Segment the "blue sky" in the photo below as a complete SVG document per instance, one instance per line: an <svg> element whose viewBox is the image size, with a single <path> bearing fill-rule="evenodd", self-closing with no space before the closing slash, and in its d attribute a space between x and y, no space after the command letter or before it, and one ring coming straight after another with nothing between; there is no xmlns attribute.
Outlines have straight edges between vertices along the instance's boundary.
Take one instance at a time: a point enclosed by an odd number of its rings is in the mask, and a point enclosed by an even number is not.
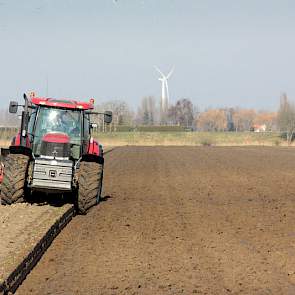
<svg viewBox="0 0 295 295"><path fill-rule="evenodd" d="M139 105L141 97L148 95L160 97L160 82L153 66L157 65L166 73L174 65L175 71L169 82L171 103L182 97L189 97L199 108L231 106L252 107L259 109L274 110L278 107L280 92L287 92L290 98L295 98L295 33L295 2L284 0L120 0L79 1L69 0L44 0L34 1L0 0L0 101L2 106L15 97L20 99L23 92L34 90L41 96L46 96L46 82L48 78L48 94L52 97L63 97L87 99L94 96L98 102L113 99L124 99L135 108Z"/></svg>

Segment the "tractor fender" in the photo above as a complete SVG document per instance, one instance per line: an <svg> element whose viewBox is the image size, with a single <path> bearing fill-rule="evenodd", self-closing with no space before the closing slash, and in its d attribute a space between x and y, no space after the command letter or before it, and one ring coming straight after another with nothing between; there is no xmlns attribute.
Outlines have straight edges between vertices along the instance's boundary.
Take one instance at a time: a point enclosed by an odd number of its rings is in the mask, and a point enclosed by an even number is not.
<svg viewBox="0 0 295 295"><path fill-rule="evenodd" d="M104 160L103 156L96 155L92 154L86 154L82 156L81 161L90 162L94 162L102 165L104 164Z"/></svg>
<svg viewBox="0 0 295 295"><path fill-rule="evenodd" d="M28 156L30 158L32 158L32 152L31 148L27 147L11 145L9 148L9 153L12 154L22 154Z"/></svg>
<svg viewBox="0 0 295 295"><path fill-rule="evenodd" d="M20 146L21 142L21 135L19 131L18 134L14 137L13 138L11 144L11 146ZM29 148L30 148L30 141L27 135L26 138L26 147Z"/></svg>
<svg viewBox="0 0 295 295"><path fill-rule="evenodd" d="M92 155L100 156L103 157L103 153L102 146L98 143L99 142L95 140L91 137L89 142L87 150L87 154Z"/></svg>

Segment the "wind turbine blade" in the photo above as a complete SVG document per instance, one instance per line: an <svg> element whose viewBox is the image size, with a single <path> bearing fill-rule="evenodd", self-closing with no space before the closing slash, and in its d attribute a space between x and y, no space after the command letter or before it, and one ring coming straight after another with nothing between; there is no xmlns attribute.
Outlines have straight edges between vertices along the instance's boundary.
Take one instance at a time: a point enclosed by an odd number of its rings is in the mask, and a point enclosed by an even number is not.
<svg viewBox="0 0 295 295"><path fill-rule="evenodd" d="M157 66L154 66L155 70L156 69L164 78L165 76Z"/></svg>
<svg viewBox="0 0 295 295"><path fill-rule="evenodd" d="M173 73L174 71L174 65L173 67L166 77L168 80L169 78Z"/></svg>

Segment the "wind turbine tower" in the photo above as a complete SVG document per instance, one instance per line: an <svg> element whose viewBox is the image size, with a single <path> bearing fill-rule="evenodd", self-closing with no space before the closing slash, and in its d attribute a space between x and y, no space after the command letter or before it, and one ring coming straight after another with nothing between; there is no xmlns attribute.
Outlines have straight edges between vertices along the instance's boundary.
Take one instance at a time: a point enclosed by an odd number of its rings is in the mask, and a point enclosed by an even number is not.
<svg viewBox="0 0 295 295"><path fill-rule="evenodd" d="M155 66L155 69L159 72L161 76L159 79L160 82L161 80L161 111L162 115L166 115L168 110L169 104L169 96L168 79L170 78L174 71L174 66L170 71L166 76L165 76L159 68Z"/></svg>

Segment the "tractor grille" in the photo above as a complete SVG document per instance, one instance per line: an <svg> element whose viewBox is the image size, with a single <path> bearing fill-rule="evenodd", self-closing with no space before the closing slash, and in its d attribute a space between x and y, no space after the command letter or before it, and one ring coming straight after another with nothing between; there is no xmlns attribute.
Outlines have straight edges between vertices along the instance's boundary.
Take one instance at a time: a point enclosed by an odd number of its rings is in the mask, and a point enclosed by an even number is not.
<svg viewBox="0 0 295 295"><path fill-rule="evenodd" d="M40 190L48 189L54 191L70 191L72 188L73 163L73 162L69 160L54 160L40 159L36 159L34 164L32 184L31 187L37 189L42 189Z"/></svg>

